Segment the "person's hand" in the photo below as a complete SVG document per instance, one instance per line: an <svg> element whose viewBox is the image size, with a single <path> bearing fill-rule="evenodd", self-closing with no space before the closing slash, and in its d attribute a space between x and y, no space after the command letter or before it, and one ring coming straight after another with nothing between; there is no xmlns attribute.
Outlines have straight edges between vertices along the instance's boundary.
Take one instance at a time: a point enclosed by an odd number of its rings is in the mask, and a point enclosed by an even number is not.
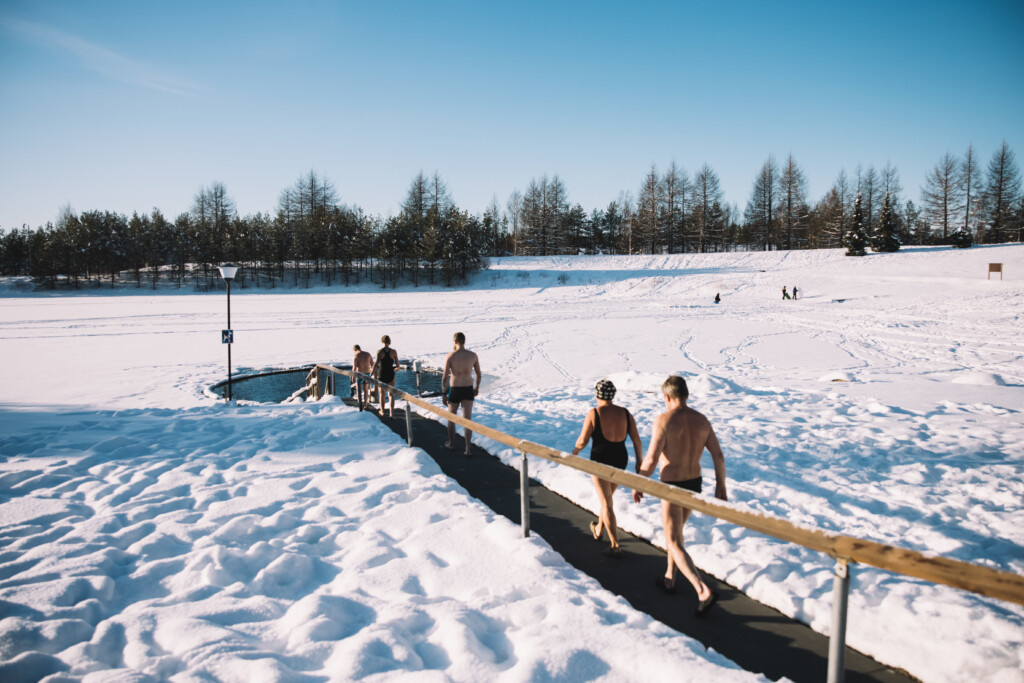
<svg viewBox="0 0 1024 683"><path fill-rule="evenodd" d="M640 503L643 497L643 496L642 492L634 490L633 493L633 499L635 503Z"/></svg>
<svg viewBox="0 0 1024 683"><path fill-rule="evenodd" d="M479 390L478 388L474 388L474 397L478 396L479 392Z"/></svg>
<svg viewBox="0 0 1024 683"><path fill-rule="evenodd" d="M571 453L573 456L577 456L581 449L577 447L571 451Z"/></svg>
<svg viewBox="0 0 1024 683"><path fill-rule="evenodd" d="M446 406L448 405L448 401L446 395L442 394L442 403L445 407Z"/></svg>
<svg viewBox="0 0 1024 683"><path fill-rule="evenodd" d="M727 493L724 484L716 484L715 497L720 500L724 501L728 501Z"/></svg>

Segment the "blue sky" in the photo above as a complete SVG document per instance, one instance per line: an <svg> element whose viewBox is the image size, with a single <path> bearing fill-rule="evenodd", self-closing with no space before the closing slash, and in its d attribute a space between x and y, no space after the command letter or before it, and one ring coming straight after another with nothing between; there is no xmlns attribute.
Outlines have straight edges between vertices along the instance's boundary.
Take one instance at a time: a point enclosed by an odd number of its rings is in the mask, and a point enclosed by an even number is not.
<svg viewBox="0 0 1024 683"><path fill-rule="evenodd" d="M718 172L727 201L745 207L754 176L770 153L781 159L791 153L807 174L812 202L826 191L840 170L894 163L900 171L905 195L917 201L924 175L946 151L960 155L972 142L985 163L1004 138L1018 155L1024 154L1024 3L1019 0L960 2L414 2L136 2L0 0L0 228L53 221L61 207L149 212L155 206L171 218L188 209L199 186L222 181L242 214L274 210L281 190L312 168L335 183L342 201L384 215L395 212L416 172L441 173L459 205L476 213L544 174L561 176L574 203L603 208L623 190L635 193L653 163L661 172L673 160L690 174L706 161Z"/></svg>

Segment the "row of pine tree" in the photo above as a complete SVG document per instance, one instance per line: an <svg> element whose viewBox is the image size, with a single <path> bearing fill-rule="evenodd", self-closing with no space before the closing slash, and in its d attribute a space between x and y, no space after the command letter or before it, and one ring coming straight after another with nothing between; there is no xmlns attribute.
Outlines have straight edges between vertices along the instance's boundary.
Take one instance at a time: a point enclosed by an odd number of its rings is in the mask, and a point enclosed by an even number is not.
<svg viewBox="0 0 1024 683"><path fill-rule="evenodd" d="M342 204L333 183L311 171L280 193L276 212L239 216L227 189L220 182L198 189L191 210L169 221L159 210L130 216L96 209L78 214L65 206L55 224L0 232L0 273L31 276L47 286L131 282L140 287L165 282L202 289L218 285L215 265L229 260L243 265L240 286L275 287L284 282L300 286L370 281L385 287L404 282L455 285L483 266L487 256L599 253L670 253L846 247L849 255L898 250L901 244L952 244L966 248L976 241L991 243L1021 241L1024 219L1021 177L1013 152L1004 141L984 171L972 146L960 157L946 153L927 174L918 205L904 197L897 168L890 164L881 169L858 167L851 177L843 170L823 197L811 206L803 170L790 154L781 164L771 155L757 172L744 212L725 202L717 173L706 163L690 175L673 161L662 174L653 164L635 195L624 191L604 208L587 211L572 202L560 176L534 178L523 191L513 190L502 208L494 198L481 216L459 209L441 176L415 175L397 217L370 216L357 206Z"/></svg>

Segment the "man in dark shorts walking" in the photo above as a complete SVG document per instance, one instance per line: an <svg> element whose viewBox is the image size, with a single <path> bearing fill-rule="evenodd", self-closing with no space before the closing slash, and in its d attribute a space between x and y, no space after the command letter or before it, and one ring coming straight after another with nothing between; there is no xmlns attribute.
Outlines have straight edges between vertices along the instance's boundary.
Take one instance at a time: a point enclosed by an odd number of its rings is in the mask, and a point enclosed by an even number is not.
<svg viewBox="0 0 1024 683"><path fill-rule="evenodd" d="M656 418L649 447L638 474L649 477L660 463L661 481L697 493L701 492L701 457L705 448L712 454L716 479L715 497L723 501L727 500L726 477L724 456L710 423L705 416L687 406L688 390L684 377L672 375L663 383L662 388L667 410ZM663 500L661 506L668 563L666 575L658 578L658 585L667 592L675 593L675 567L690 582L697 594L698 602L697 614L701 615L707 612L718 598L717 594L706 585L684 546L683 528L693 510ZM634 492L634 500L638 502L642 497L642 493Z"/></svg>
<svg viewBox="0 0 1024 683"><path fill-rule="evenodd" d="M368 352L361 349L359 344L353 346L353 371L364 374L370 374L373 363L373 356ZM369 383L364 380L360 380L352 379L352 385L356 392L360 404L366 406L369 402L370 392Z"/></svg>
<svg viewBox="0 0 1024 683"><path fill-rule="evenodd" d="M479 391L482 375L477 354L465 348L465 335L458 331L453 338L454 350L446 356L442 380L442 402L453 413L457 413L461 403L464 417L471 420L473 402ZM443 446L449 450L454 450L455 424L449 420L448 427L448 440ZM465 455L469 457L472 435L472 431L465 428ZM475 385L473 378L475 373Z"/></svg>

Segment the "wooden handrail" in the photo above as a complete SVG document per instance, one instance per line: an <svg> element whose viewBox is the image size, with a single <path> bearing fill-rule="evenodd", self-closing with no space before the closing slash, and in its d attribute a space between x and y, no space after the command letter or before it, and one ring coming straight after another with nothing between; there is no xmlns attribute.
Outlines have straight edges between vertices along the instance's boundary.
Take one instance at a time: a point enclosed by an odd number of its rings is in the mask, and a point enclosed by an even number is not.
<svg viewBox="0 0 1024 683"><path fill-rule="evenodd" d="M876 542L799 526L783 519L745 510L721 501L705 498L662 482L562 452L540 444L520 439L439 408L417 397L364 374L327 365L317 364L310 376L321 370L364 380L385 388L420 408L522 452L570 467L605 480L767 535L842 559L867 565L1017 604L1024 605L1024 577L1005 571Z"/></svg>

